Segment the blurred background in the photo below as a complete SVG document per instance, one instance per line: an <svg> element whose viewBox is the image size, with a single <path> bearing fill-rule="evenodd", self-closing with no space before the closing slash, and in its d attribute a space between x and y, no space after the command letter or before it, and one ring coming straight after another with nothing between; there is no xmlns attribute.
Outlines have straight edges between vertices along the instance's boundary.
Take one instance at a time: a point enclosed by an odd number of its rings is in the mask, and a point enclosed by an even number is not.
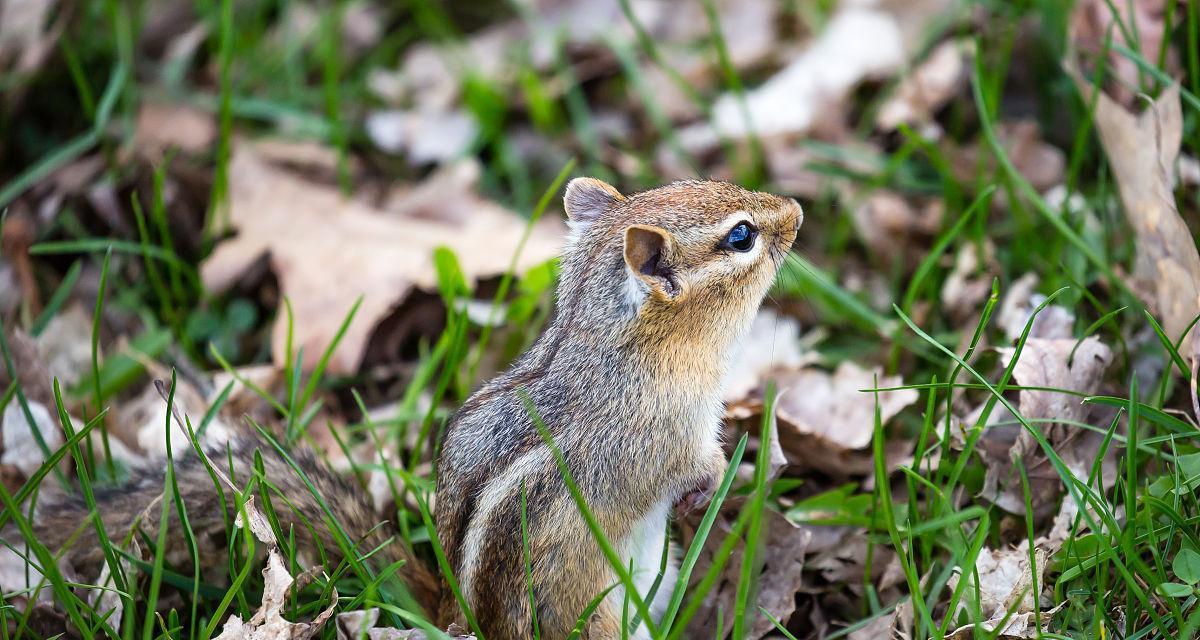
<svg viewBox="0 0 1200 640"><path fill-rule="evenodd" d="M62 439L55 398L84 422L110 407L93 454L124 463L97 466L100 481L119 482L123 467L162 454L164 408L149 380L180 375L180 403L219 434L247 416L315 444L342 467L404 459L419 478L431 474L431 437L468 392L532 342L552 312L556 257L562 242L561 187L569 176L596 176L629 193L682 178L709 177L798 198L807 212L800 239L729 382L729 440L758 427L768 377L797 389L778 406L783 469L772 494L771 563L761 569L760 605L802 637L901 626L907 574L941 582L927 597L940 622L949 592L938 549L962 556L968 542L956 528L987 513L988 549L1003 550L1046 533L1059 509L1064 486L1044 458L1031 466L1032 500L1012 476L1013 450L1038 455L1011 412L999 417L981 387L920 387L962 372L940 347L962 355L992 381L1004 374L1015 339L1069 340L1069 353L1043 343L1044 373L1015 371L1018 384L1129 397L1131 376L1154 408L1190 414L1187 330L1197 311L1200 119L1197 3L1171 0L510 0L385 2L381 0L0 0L0 313L5 341L2 480L15 491ZM897 472L894 484L910 491L913 522L933 518L911 566L898 560L875 516L875 460L918 468L932 446L930 424L946 429L941 456L965 456L938 501L919 503L915 481ZM1104 589L1075 574L1077 597L1056 619L1061 628L1131 628L1103 605ZM1103 434L1114 414L1040 405L1020 397L1022 414L1091 425ZM1073 469L1114 468L1113 453L1063 432L1049 443L1077 453ZM711 638L720 624L720 584L694 617ZM388 426L396 441L360 452L363 421ZM359 473L383 509L397 505L377 469ZM886 450L871 450L877 383L887 436ZM964 428L986 423L1000 436L962 443ZM1165 207L1157 222L1128 213L1147 199ZM1095 348L1099 371L1074 369L1080 349ZM1148 564L1152 585L1172 577ZM1053 295L1052 304L1028 327L1032 312ZM760 615L755 638L775 631Z"/></svg>

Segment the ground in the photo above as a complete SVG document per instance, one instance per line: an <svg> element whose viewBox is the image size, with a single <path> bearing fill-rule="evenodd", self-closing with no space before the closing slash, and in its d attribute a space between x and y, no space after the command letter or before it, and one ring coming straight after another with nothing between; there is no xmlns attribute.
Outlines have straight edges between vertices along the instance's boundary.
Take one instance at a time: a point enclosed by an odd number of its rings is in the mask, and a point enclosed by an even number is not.
<svg viewBox="0 0 1200 640"><path fill-rule="evenodd" d="M563 236L562 185L570 176L598 176L628 193L681 178L710 177L797 198L806 210L800 236L729 376L724 427L731 468L713 506L676 521L687 583L657 631L663 637L1190 638L1199 623L1200 533L1196 318L1200 317L1200 162L1200 6L1193 0L970 1L566 0L383 3L370 0L122 3L0 0L0 379L4 637L338 637L410 627L440 631L408 614L400 589L300 555L272 515L269 477L241 496L257 529L187 543L204 551L199 569L147 538L105 541L136 581L79 575L28 534L28 508L51 483L87 495L121 485L143 467L188 454L192 445L171 424L164 392L202 440L260 426L290 445L311 447L364 492L426 563L439 560L427 528L435 446L452 410L535 339L550 316Z"/></svg>

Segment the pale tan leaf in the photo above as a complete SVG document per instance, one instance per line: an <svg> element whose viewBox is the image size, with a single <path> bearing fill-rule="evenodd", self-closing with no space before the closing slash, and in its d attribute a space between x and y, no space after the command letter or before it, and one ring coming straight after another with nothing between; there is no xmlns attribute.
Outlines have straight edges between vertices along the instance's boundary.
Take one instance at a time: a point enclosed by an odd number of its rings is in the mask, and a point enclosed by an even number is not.
<svg viewBox="0 0 1200 640"><path fill-rule="evenodd" d="M974 55L973 46L969 43L950 40L943 43L933 50L926 59L901 81L894 94L880 108L876 116L876 126L885 131L891 131L903 124L915 124L930 119L934 113L949 101L964 84L967 61Z"/></svg>
<svg viewBox="0 0 1200 640"><path fill-rule="evenodd" d="M337 599L336 590L331 599L333 603L311 622L294 623L285 619L282 614L289 592L293 589L300 588L307 579L306 574L294 579L287 570L286 565L276 549L270 549L267 564L263 571L264 581L262 601L260 607L248 621L244 621L236 614L227 619L217 640L306 640L317 636L333 614Z"/></svg>
<svg viewBox="0 0 1200 640"><path fill-rule="evenodd" d="M1172 340L1180 340L1187 327L1200 312L1200 256L1190 230L1179 215L1172 190L1172 177L1182 138L1182 118L1179 83L1172 83L1140 116L1128 112L1103 92L1096 96L1095 124L1117 184L1126 216L1136 233L1137 258L1134 272L1139 296L1160 317L1164 329ZM1188 358L1200 356L1200 342L1193 331L1181 350ZM1076 73L1076 80L1084 96L1091 97L1096 91Z"/></svg>
<svg viewBox="0 0 1200 640"><path fill-rule="evenodd" d="M899 376L884 376L880 370L868 370L846 360L832 374L813 367L776 373L778 388L783 392L777 405L780 442L791 463L810 467L838 476L860 472L861 465L848 464L848 459L857 457L871 444L875 423L876 396L868 390L876 388L876 377L880 388L900 386L904 383ZM916 389L879 392L878 397L881 418L885 423L918 398Z"/></svg>
<svg viewBox="0 0 1200 640"><path fill-rule="evenodd" d="M225 290L254 262L266 253L284 294L291 303L294 321L294 347L303 350L303 367L314 367L357 299L362 298L361 306L329 364L329 372L343 375L356 370L362 358L367 339L376 323L408 295L414 286L432 290L436 285L432 256L435 247L445 246L454 251L468 280L497 275L506 269L526 225L520 217L471 193L442 193L444 204L468 209L471 213L460 225L390 215L359 202L345 199L335 187L316 184L267 163L248 144L236 148L231 164L230 215L238 236L219 245L202 267L203 281L211 290ZM517 266L521 271L555 256L561 248L562 225L549 221L535 228ZM272 333L273 359L277 366L285 363L288 313L281 307Z"/></svg>
<svg viewBox="0 0 1200 640"><path fill-rule="evenodd" d="M216 142L217 128L214 117L209 113L185 104L143 101L139 110L134 135L134 143L150 160L159 161L169 150L176 149L190 153L204 153Z"/></svg>

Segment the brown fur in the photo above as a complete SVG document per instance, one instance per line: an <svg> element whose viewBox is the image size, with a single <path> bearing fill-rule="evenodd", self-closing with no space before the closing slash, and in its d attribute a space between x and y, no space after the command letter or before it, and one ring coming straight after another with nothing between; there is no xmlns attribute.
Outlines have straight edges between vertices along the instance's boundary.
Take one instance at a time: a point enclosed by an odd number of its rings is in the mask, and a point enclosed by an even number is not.
<svg viewBox="0 0 1200 640"><path fill-rule="evenodd" d="M716 436L721 384L730 345L746 330L795 236L802 215L796 202L718 182L684 181L626 198L604 183L586 178L570 184L564 202L575 225L584 226L564 253L557 316L540 340L508 371L477 392L451 420L438 468L437 522L440 540L486 637L497 640L532 637L532 618L519 525L521 486L527 495L534 594L541 638L565 638L590 600L617 580L579 513L518 394L524 389L564 456L568 467L609 540L618 545L655 506L718 479L726 464ZM739 211L754 219L766 248L748 265L718 246ZM587 626L587 637L606 638L620 636L620 611L605 601ZM639 274L641 298L630 301L631 273L649 260L660 270ZM459 619L457 603L446 597L441 610L443 622ZM643 232L626 234L636 224Z"/></svg>

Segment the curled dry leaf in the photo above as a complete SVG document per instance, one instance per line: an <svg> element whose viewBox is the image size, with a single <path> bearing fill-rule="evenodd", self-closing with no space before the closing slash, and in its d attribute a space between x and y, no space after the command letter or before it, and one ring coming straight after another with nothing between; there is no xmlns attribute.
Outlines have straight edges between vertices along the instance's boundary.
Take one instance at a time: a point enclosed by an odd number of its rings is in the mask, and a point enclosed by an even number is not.
<svg viewBox="0 0 1200 640"><path fill-rule="evenodd" d="M29 416L26 415L20 403L14 398L5 408L0 421L4 449L0 457L0 465L15 467L26 477L33 475L46 459L46 454L38 441L39 436L51 453L63 445L64 441L62 433L59 428L57 416L53 417L45 405L32 399L28 401Z"/></svg>
<svg viewBox="0 0 1200 640"><path fill-rule="evenodd" d="M362 303L329 363L330 373L347 374L356 371L373 327L416 286L432 290L436 285L432 256L435 247L446 246L456 254L467 280L499 274L506 270L525 227L524 219L470 192L442 194L445 202L459 202L472 213L459 225L390 215L359 202L343 198L335 187L314 184L266 162L247 144L237 146L231 163L230 218L239 235L221 244L202 267L203 282L213 291L225 290L261 256L267 253L284 295L291 302L295 348L303 350L302 367L312 370L360 296ZM516 267L521 271L555 256L561 244L562 227L549 220L535 228ZM288 311L280 306L272 337L274 363L281 366L287 361Z"/></svg>
<svg viewBox="0 0 1200 640"><path fill-rule="evenodd" d="M745 92L743 106L739 97L731 93L723 94L714 104L711 125L720 134L731 137L746 137L753 133L764 136L803 134L816 122L824 109L835 108L852 88L864 79L883 77L895 72L904 62L904 46L900 27L893 16L876 8L859 3L846 3L829 21L824 30L810 46L794 60L760 86Z"/></svg>
<svg viewBox="0 0 1200 640"><path fill-rule="evenodd" d="M276 545L277 541L273 530L268 520L257 508L255 502L255 496L251 495L245 500L243 511L239 511L235 517L234 526L238 528L249 528L252 534L260 541L271 545ZM243 512L247 516L243 519Z"/></svg>
<svg viewBox="0 0 1200 640"><path fill-rule="evenodd" d="M840 363L833 374L812 367L774 373L781 393L777 406L780 443L791 464L805 466L837 477L870 472L871 453L867 450L872 440L875 421L876 397L869 389L900 386L904 381L898 376L883 376L880 369L867 370L849 361ZM916 389L879 392L878 399L881 418L885 423L918 398ZM899 450L907 450L908 442L889 442L889 453L894 445Z"/></svg>
<svg viewBox="0 0 1200 640"><path fill-rule="evenodd" d="M0 3L0 74L29 74L38 69L54 49L58 34L65 21L61 19L52 21L58 2L54 0L7 0Z"/></svg>
<svg viewBox="0 0 1200 640"><path fill-rule="evenodd" d="M118 438L133 450L151 459L165 458L167 443L167 430L171 428L170 441L173 456L184 455L192 451L192 446L181 427L168 423L168 410L166 401L161 397L154 384L147 384L140 394L119 406L113 419L109 421L110 433ZM173 400L174 412L191 417L193 428L199 428L199 417L206 413L210 405L201 392L185 378L181 376L176 378L176 386ZM204 443L222 443L228 440L234 429L218 414L208 425L203 435ZM169 378L170 373L164 370L151 373L157 378Z"/></svg>
<svg viewBox="0 0 1200 640"><path fill-rule="evenodd" d="M465 152L476 137L479 129L476 120L464 110L436 111L418 111L386 110L372 113L366 118L365 127L368 135L377 147L386 152L396 154L405 154L411 164L418 165L443 162L454 158Z"/></svg>
<svg viewBox="0 0 1200 640"><path fill-rule="evenodd" d="M1034 518L1040 519L1052 513L1063 488L1062 480L1031 433L1011 423L986 427L982 449L1011 441L1007 456L984 456L987 468L982 495L1010 513L1025 514L1024 488L1016 460L1020 459L1029 483ZM1112 357L1111 349L1094 336L1083 340L1032 338L1026 341L1013 372L1015 383L1027 387L1044 387L1089 395L1097 392ZM1043 432L1047 441L1074 475L1086 481L1091 466L1099 455L1105 433L1076 426L1080 423L1100 422L1103 410L1095 405L1084 405L1078 395L1056 391L1024 389L1019 392L1019 412ZM1101 481L1106 488L1114 481L1114 453L1110 450L1102 464ZM1007 366L1014 354L1014 349L1001 349L1002 362ZM1106 422L1094 426L1107 427Z"/></svg>
<svg viewBox="0 0 1200 640"><path fill-rule="evenodd" d="M195 154L208 151L216 140L217 134L216 122L210 113L185 104L144 101L138 113L134 137L134 143L141 153L152 161L160 161L166 153L173 149Z"/></svg>
<svg viewBox="0 0 1200 640"><path fill-rule="evenodd" d="M1179 83L1172 83L1140 116L1128 112L1103 92L1096 96L1095 121L1100 139L1115 177L1126 217L1136 233L1135 289L1143 300L1161 319L1164 330L1172 340L1182 340L1184 331L1200 312L1200 256L1190 230L1179 214L1172 191L1172 177L1182 138L1182 118ZM1190 358L1200 357L1200 340L1194 330L1182 346L1181 353ZM1085 97L1091 97L1095 91L1074 71L1076 81Z"/></svg>
<svg viewBox="0 0 1200 640"><path fill-rule="evenodd" d="M889 612L876 617L866 625L852 632L847 636L849 640L878 640L891 638L898 640L906 640L911 637L911 631L913 624L914 614L911 600L906 600L895 607Z"/></svg>
<svg viewBox="0 0 1200 640"><path fill-rule="evenodd" d="M380 628L375 626L380 614L379 608L369 608L364 610L352 611L339 614L335 619L337 640L425 640L429 637L424 631L416 629L399 629L387 627ZM453 640L467 640L476 636L460 632L463 631L452 624L452 628L447 630L447 635Z"/></svg>
<svg viewBox="0 0 1200 640"><path fill-rule="evenodd" d="M999 122L996 127L996 137L1016 170L1039 192L1045 192L1063 182L1066 168L1066 155L1061 149L1044 141L1036 121L1028 119ZM948 155L954 159L952 169L960 180L968 182L974 179L982 158L983 163L994 170L996 160L986 145L975 144L963 147L956 147L951 143L946 143ZM1005 203L1005 194L1001 193L994 200L993 204L998 207Z"/></svg>
<svg viewBox="0 0 1200 640"><path fill-rule="evenodd" d="M995 266L994 245L986 239L983 244L984 255L981 260L977 243L966 243L956 253L952 270L944 282L940 297L943 309L955 320L962 321L969 317L980 306L990 293L993 279L992 272Z"/></svg>
<svg viewBox="0 0 1200 640"><path fill-rule="evenodd" d="M1040 278L1034 273L1029 272L1011 284L1001 303L997 316L997 323L1003 330L1008 340L1015 340L1020 337L1034 312L1045 300L1046 296L1035 292ZM1034 317L1029 336L1033 338L1056 339L1069 339L1072 335L1075 317L1071 311L1059 305L1049 305Z"/></svg>
<svg viewBox="0 0 1200 640"><path fill-rule="evenodd" d="M1136 62L1115 50L1114 45L1120 45L1138 53L1146 60L1157 63L1166 33L1166 6L1178 0L1130 0L1119 2L1107 0L1081 0L1075 3L1070 19L1070 38L1072 45L1082 53L1095 57L1107 54L1105 74L1113 78L1108 87L1116 101L1131 107L1136 101L1137 88L1141 85L1141 72ZM1167 47L1165 65L1169 69L1176 66L1177 56L1173 48Z"/></svg>
<svg viewBox="0 0 1200 640"><path fill-rule="evenodd" d="M92 315L79 304L71 304L51 318L42 331L34 340L40 355L45 364L49 376L58 379L62 388L66 389L75 386L91 368L91 351Z"/></svg>
<svg viewBox="0 0 1200 640"><path fill-rule="evenodd" d="M905 251L906 247L913 246L915 238L930 237L939 230L945 209L940 200L930 200L922 206L915 206L898 193L881 190L870 194L853 209L853 220L858 235L874 254L892 259L897 253L909 256L914 260L920 255L918 251Z"/></svg>
<svg viewBox="0 0 1200 640"><path fill-rule="evenodd" d="M729 405L726 412L732 417L750 417L753 413L750 408L742 404L772 369L795 369L812 361L813 354L804 354L800 348L800 326L796 319L782 315L770 308L762 308L754 319L748 333L739 346L739 351L726 373L724 398Z"/></svg>
<svg viewBox="0 0 1200 640"><path fill-rule="evenodd" d="M754 133L765 137L802 134L818 123L832 110L837 110L850 91L861 81L886 77L898 71L917 42L917 36L933 17L944 15L951 3L939 0L904 3L895 13L881 4L865 2L843 2L814 41L792 61L761 85L745 92L744 100L734 93L723 94L713 106L711 127L724 136L742 138Z"/></svg>
<svg viewBox="0 0 1200 640"><path fill-rule="evenodd" d="M294 579L287 570L286 565L276 549L271 549L263 572L264 580L262 603L250 619L243 622L239 615L232 615L227 619L217 640L304 640L317 636L327 621L332 617L337 598L336 591L331 599L333 603L311 622L303 623L292 623L282 616L290 590L301 588L307 579L305 573Z"/></svg>
<svg viewBox="0 0 1200 640"><path fill-rule="evenodd" d="M975 589L974 576L977 571L980 608L989 619L978 624L984 631L997 634L991 637L1016 639L1041 637L1039 625L1047 624L1056 609L1042 611L1040 620L1035 611L1035 600L1041 595L1033 592L1034 576L1039 587L1045 584L1043 580L1048 554L1046 549L1034 546L1033 568L1031 570L1028 540L1015 547L1002 550L982 549L973 568L966 568L951 576L948 587L954 589L963 578L969 581L968 592ZM975 638L975 624L954 629L947 637L957 639ZM959 607L959 612L968 606L963 601Z"/></svg>
<svg viewBox="0 0 1200 640"><path fill-rule="evenodd" d="M935 48L924 61L907 76L902 79L893 96L880 107L876 117L876 126L885 131L891 131L903 124L911 125L927 121L959 91L964 84L967 63L974 54L973 46L967 42L947 41Z"/></svg>

